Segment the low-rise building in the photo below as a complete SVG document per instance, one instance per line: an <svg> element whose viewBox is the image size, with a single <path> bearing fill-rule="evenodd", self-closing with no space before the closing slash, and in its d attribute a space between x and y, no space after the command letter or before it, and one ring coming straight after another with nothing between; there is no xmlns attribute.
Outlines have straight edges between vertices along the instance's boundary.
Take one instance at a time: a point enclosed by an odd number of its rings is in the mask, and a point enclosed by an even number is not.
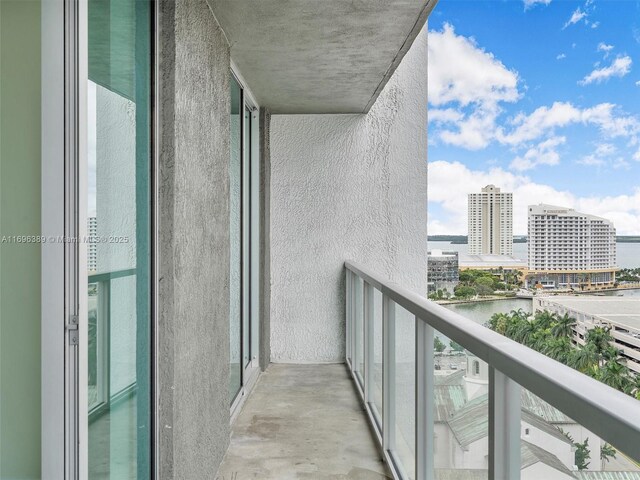
<svg viewBox="0 0 640 480"><path fill-rule="evenodd" d="M527 262L514 256L510 255L485 254L481 255L459 254L459 271L470 270L480 270L490 272L500 276L501 280L506 280L505 276L509 274L516 275L519 281L523 281L527 273Z"/></svg>
<svg viewBox="0 0 640 480"><path fill-rule="evenodd" d="M435 249L428 252L427 269L427 278L428 292L433 292L440 289L448 291L452 293L459 280L459 259L458 252L452 251L444 251Z"/></svg>
<svg viewBox="0 0 640 480"><path fill-rule="evenodd" d="M578 295L574 296L533 297L533 311L545 310L562 315L566 314L576 319L577 324L574 328L574 341L578 344L584 344L587 331L597 326L609 327L614 340L614 346L619 349L629 368L636 373L640 373L640 298L629 297L597 296Z"/></svg>

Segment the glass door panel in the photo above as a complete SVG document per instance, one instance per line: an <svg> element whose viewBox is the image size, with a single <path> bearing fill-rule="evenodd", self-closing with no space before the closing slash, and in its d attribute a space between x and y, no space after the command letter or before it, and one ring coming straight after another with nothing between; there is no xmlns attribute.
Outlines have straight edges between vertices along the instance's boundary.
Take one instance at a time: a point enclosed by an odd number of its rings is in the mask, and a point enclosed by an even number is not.
<svg viewBox="0 0 640 480"><path fill-rule="evenodd" d="M87 226L88 342L86 346L88 361L88 473L90 479L150 479L151 426L150 343L150 214L151 210L150 179L151 175L150 120L151 81L150 76L151 15L149 2L137 0L88 0L89 74L87 89L87 162Z"/></svg>
<svg viewBox="0 0 640 480"><path fill-rule="evenodd" d="M240 86L233 76L231 77L230 148L231 153L229 170L230 192L230 313L230 382L229 386L230 402L232 403L242 386L241 340L242 336L242 247L242 224L243 220L242 209L242 112L242 92Z"/></svg>

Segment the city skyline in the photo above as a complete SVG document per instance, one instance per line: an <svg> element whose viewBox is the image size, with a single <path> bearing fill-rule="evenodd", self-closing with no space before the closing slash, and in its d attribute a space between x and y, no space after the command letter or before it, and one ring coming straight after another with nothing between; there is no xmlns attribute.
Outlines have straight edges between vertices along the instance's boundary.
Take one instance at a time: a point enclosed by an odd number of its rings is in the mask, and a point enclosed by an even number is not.
<svg viewBox="0 0 640 480"><path fill-rule="evenodd" d="M640 108L640 75L636 64L640 47L640 8L637 2L619 2L535 0L497 2L460 0L440 4L429 21L429 234L464 234L467 225L466 196L488 184L499 185L514 196L514 235L526 235L527 206L544 202L562 205L609 219L615 224L620 235L640 235Z"/></svg>

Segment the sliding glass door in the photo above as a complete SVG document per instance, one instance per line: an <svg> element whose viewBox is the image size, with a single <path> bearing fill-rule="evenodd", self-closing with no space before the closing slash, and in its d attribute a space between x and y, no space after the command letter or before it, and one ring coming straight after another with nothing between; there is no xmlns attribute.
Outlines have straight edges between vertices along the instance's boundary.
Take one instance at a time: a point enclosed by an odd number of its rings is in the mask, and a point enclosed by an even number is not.
<svg viewBox="0 0 640 480"><path fill-rule="evenodd" d="M88 240L86 247L88 324L87 365L88 479L149 479L151 475L151 211L151 38L151 2L139 0L89 0L88 9L87 149L86 181L86 225Z"/></svg>
<svg viewBox="0 0 640 480"><path fill-rule="evenodd" d="M229 170L230 192L230 379L229 387L230 402L233 406L242 395L257 364L257 289L255 283L257 276L257 218L258 158L257 153L258 125L257 110L246 89L232 73L230 82L231 98L230 123L230 148L231 154Z"/></svg>

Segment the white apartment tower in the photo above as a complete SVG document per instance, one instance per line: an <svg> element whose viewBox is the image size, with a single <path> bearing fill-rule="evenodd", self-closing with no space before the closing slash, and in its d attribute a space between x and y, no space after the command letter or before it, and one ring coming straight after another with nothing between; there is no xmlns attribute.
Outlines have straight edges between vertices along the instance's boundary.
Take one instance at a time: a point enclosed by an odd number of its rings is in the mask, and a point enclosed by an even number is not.
<svg viewBox="0 0 640 480"><path fill-rule="evenodd" d="M529 249L528 262L529 270L533 272L562 273L557 279L557 286L563 287L586 284L593 285L605 285L615 281L616 261L616 232L613 224L607 219L579 212L568 208L541 204L528 207L528 219Z"/></svg>
<svg viewBox="0 0 640 480"><path fill-rule="evenodd" d="M513 204L512 193L502 193L499 188L492 185L482 188L481 193L472 193L468 195L468 254L473 255L491 254L506 255L513 255Z"/></svg>

